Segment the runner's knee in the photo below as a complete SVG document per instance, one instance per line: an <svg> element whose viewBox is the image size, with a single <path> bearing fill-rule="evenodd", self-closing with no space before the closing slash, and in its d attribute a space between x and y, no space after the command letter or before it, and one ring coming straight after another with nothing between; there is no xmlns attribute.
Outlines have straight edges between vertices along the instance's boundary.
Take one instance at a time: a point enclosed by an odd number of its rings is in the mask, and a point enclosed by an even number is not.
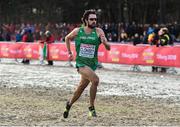
<svg viewBox="0 0 180 127"><path fill-rule="evenodd" d="M99 83L99 77L95 77L92 81L93 86L94 85L98 85Z"/></svg>

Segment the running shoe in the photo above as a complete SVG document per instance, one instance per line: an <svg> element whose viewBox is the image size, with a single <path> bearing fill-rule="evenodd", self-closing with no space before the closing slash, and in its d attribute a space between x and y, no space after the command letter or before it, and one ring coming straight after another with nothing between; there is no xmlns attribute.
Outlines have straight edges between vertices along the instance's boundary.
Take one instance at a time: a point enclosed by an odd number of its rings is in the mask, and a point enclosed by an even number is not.
<svg viewBox="0 0 180 127"><path fill-rule="evenodd" d="M69 100L66 104L66 106L65 110L63 114L63 117L66 118L68 117L71 106L69 103Z"/></svg>
<svg viewBox="0 0 180 127"><path fill-rule="evenodd" d="M96 112L94 106L90 106L92 107L89 107L89 117L97 117Z"/></svg>

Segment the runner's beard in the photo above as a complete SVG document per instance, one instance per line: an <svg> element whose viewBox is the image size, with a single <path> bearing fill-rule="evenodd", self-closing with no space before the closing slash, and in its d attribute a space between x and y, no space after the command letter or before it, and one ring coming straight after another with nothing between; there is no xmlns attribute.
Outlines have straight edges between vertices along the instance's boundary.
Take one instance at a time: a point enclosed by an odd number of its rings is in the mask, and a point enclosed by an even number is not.
<svg viewBox="0 0 180 127"><path fill-rule="evenodd" d="M90 24L92 25L88 24L88 27L92 29L96 27L96 24L94 23Z"/></svg>

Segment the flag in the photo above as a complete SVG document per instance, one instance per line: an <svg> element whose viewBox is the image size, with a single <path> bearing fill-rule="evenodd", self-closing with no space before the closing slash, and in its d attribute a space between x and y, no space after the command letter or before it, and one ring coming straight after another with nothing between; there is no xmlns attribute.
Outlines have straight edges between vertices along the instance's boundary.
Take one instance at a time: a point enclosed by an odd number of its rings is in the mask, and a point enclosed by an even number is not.
<svg viewBox="0 0 180 127"><path fill-rule="evenodd" d="M47 57L47 43L44 43L43 52L43 59L44 61Z"/></svg>
<svg viewBox="0 0 180 127"><path fill-rule="evenodd" d="M39 58L41 65L45 59L46 61L47 55L47 44L45 42L44 44L40 44L39 47Z"/></svg>

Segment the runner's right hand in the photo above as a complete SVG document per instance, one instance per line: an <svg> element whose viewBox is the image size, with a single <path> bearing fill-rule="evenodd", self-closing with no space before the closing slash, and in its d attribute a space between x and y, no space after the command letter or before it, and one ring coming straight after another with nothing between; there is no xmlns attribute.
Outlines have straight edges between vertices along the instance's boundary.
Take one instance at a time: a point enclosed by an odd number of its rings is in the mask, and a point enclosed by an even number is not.
<svg viewBox="0 0 180 127"><path fill-rule="evenodd" d="M69 54L68 59L69 57L69 61L72 61L73 59L73 54Z"/></svg>

